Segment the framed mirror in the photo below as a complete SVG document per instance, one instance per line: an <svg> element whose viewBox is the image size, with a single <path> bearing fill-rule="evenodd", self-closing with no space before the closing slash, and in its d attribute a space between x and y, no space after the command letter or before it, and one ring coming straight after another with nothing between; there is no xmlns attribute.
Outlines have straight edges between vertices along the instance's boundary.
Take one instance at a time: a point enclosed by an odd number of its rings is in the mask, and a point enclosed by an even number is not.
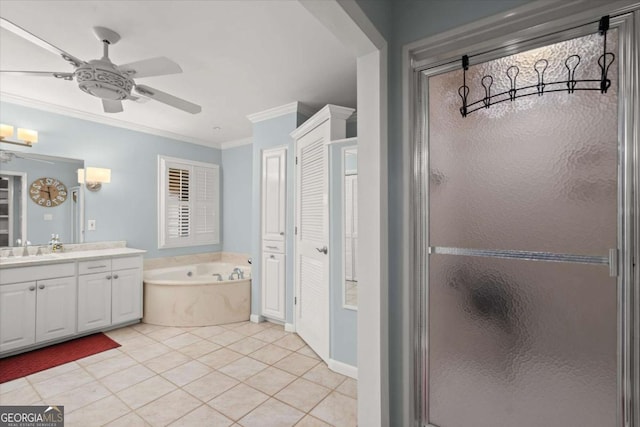
<svg viewBox="0 0 640 427"><path fill-rule="evenodd" d="M344 200L343 206L344 234L344 260L343 301L343 308L357 309L358 301L358 265L357 261L358 241L358 225L357 218L358 214L357 205L358 184L357 161L357 148L353 147L343 148L343 181L342 179Z"/></svg>
<svg viewBox="0 0 640 427"><path fill-rule="evenodd" d="M62 243L79 243L83 241L83 232L82 227L84 210L83 191L77 179L77 170L85 167L83 160L6 150L0 150L0 247L7 247L28 245L46 245L54 234L58 234Z"/></svg>

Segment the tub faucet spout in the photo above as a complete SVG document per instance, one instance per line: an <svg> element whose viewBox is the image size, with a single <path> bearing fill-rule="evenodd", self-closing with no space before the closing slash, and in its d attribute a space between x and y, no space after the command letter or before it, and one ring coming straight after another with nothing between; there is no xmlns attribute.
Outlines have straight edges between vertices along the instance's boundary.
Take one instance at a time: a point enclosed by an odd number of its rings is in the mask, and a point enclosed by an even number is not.
<svg viewBox="0 0 640 427"><path fill-rule="evenodd" d="M240 279L244 279L244 274L243 270L237 267L236 266L230 276L231 278L235 272L236 275L237 273L237 278Z"/></svg>
<svg viewBox="0 0 640 427"><path fill-rule="evenodd" d="M221 274L219 273L215 273L213 274L212 275L212 276L217 277L218 281L223 281L223 278Z"/></svg>

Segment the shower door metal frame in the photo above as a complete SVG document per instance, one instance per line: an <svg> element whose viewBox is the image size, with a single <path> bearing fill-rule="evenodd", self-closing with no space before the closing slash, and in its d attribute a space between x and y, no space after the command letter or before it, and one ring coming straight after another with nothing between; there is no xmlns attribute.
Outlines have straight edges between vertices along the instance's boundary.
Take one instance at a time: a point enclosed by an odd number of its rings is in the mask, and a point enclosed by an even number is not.
<svg viewBox="0 0 640 427"><path fill-rule="evenodd" d="M576 13L558 11L557 19L523 29L507 36L486 40L469 47L469 42L451 42L446 51L434 49L435 54L429 57L429 47L415 48L409 54L411 61L408 84L409 134L411 149L410 201L411 273L414 333L413 339L414 416L413 425L432 427L449 427L429 425L428 388L428 352L429 348L428 323L429 256L431 252L429 236L429 201L428 80L429 76L459 69L461 54L473 55L472 65L482 63L506 56L597 32L597 20L604 14L611 14L611 29L618 29L619 47L618 120L618 251L617 264L609 267L617 268L618 318L617 427L640 427L640 374L637 369L640 358L640 302L639 257L640 204L637 190L640 184L639 155L640 118L639 79L640 2L616 7L601 7Z"/></svg>

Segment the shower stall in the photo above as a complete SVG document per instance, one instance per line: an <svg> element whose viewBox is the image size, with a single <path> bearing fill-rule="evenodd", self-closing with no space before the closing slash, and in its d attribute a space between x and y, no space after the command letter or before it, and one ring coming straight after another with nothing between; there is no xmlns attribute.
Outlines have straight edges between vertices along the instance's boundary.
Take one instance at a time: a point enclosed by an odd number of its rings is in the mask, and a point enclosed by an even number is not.
<svg viewBox="0 0 640 427"><path fill-rule="evenodd" d="M529 38L468 52L463 57L426 59L414 67L415 117L413 161L413 272L416 285L416 405L421 427L624 427L633 425L633 384L637 379L637 356L633 353L637 282L634 269L637 246L637 186L638 56L637 9L630 8L597 19L542 31Z"/></svg>

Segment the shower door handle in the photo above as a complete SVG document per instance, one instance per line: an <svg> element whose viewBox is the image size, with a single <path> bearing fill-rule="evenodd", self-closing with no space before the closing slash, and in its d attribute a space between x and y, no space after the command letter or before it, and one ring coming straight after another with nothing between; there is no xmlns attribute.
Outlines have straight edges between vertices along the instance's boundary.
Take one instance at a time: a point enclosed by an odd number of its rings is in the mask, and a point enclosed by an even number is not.
<svg viewBox="0 0 640 427"><path fill-rule="evenodd" d="M321 253L324 253L326 255L328 253L328 249L326 245L321 248L316 248L317 251Z"/></svg>

